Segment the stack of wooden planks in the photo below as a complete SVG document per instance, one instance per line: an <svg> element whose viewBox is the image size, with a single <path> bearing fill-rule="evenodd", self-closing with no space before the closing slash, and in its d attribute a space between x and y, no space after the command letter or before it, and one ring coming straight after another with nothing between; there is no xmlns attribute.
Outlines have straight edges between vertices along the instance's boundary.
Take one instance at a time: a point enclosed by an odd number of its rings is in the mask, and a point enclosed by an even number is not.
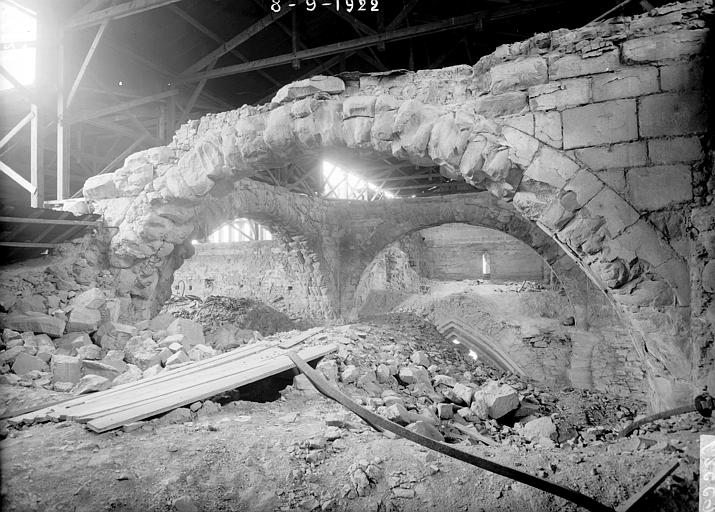
<svg viewBox="0 0 715 512"><path fill-rule="evenodd" d="M105 391L82 396L9 419L10 425L46 421L72 420L87 424L94 432L103 432L226 392L296 367L287 355L288 351L276 344L256 343L201 361L188 364L153 377L118 386ZM309 361L316 360L338 349L334 344L299 348L300 357ZM299 343L308 337L303 334Z"/></svg>

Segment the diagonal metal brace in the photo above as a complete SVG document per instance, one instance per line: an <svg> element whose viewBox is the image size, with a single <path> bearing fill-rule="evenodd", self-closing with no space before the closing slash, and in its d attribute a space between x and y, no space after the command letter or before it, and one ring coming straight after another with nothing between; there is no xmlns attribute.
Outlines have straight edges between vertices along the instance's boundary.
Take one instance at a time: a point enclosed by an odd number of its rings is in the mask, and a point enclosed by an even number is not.
<svg viewBox="0 0 715 512"><path fill-rule="evenodd" d="M678 467L679 463L675 462L666 468L646 485L642 490L616 509L603 504L593 498L569 488L512 468L477 456L413 432L362 407L332 385L317 371L312 368L293 351L287 354L295 365L322 394L344 406L379 431L388 430L406 439L441 453L491 472L517 481L565 499L593 512L630 512L671 473Z"/></svg>

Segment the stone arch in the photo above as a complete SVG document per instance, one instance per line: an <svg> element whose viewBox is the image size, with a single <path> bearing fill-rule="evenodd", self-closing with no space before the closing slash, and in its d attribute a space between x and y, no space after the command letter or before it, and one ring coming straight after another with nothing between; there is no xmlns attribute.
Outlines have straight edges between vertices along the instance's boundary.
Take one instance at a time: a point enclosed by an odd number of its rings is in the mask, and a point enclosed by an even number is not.
<svg viewBox="0 0 715 512"><path fill-rule="evenodd" d="M479 358L484 359L493 366L506 372L510 372L516 375L526 376L525 372L495 341L484 334L474 330L456 318L452 318L438 327L438 330L447 338L451 337L456 338L468 348L475 351Z"/></svg>
<svg viewBox="0 0 715 512"><path fill-rule="evenodd" d="M665 202L622 191L593 170L592 158L579 149L666 135L691 134L706 131L700 117L682 114L681 98L696 112L706 107L697 95L642 88L604 91L607 85L646 67L670 66L673 60L702 53L707 30L699 28L703 2L694 1L682 7L689 15L652 37L652 29L661 26L644 16L646 22L629 25L607 23L570 32L557 31L500 49L473 66L458 66L441 70L335 77L316 77L284 86L269 105L241 108L184 124L169 147L151 149L128 158L122 170L90 179L83 190L93 209L110 217L117 231L112 240L112 264L124 289L132 295L137 316L148 315L162 297L155 292L190 251L186 244L194 228L191 212L210 197L221 194L234 183L262 171L280 167L301 154L315 155L334 148L399 159L419 165L439 165L445 177L463 180L504 200L511 200L517 213L540 227L614 303L633 328L636 347L648 365L655 408L663 408L690 398L693 351L689 330L690 285L687 261L648 218L648 208L661 208ZM311 198L312 203L295 207L301 216L313 211L322 222L322 249L327 275L340 276L341 244L358 238L337 221L345 218L327 203ZM683 168L671 177L661 169L633 172L633 186L656 187L658 179L673 180L682 204L692 197L692 182ZM574 49L572 40L594 40L594 52L585 55ZM677 123L664 122L671 111ZM591 83L605 78L599 89Z"/></svg>
<svg viewBox="0 0 715 512"><path fill-rule="evenodd" d="M488 192L482 192L446 197L415 199L405 199L398 204L387 202L373 205L370 212L357 213L353 211L352 217L358 221L350 232L358 241L342 259L343 268L341 280L340 301L344 312L353 305L353 294L368 266L381 251L390 244L417 231L446 224L459 223L492 229L505 233L524 243L542 257L559 279L575 312L579 325L583 320L583 308L579 305L583 302L585 275L563 248L535 224L519 214L511 203L498 199Z"/></svg>

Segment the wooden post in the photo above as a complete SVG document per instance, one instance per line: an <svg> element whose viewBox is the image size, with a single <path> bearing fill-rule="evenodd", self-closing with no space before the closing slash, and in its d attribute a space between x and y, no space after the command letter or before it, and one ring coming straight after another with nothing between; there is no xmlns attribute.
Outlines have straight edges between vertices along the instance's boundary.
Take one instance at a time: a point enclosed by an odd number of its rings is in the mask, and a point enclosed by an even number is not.
<svg viewBox="0 0 715 512"><path fill-rule="evenodd" d="M166 143L167 131L167 106L162 103L159 107L160 113L159 118L158 131L157 135L160 140L164 143Z"/></svg>
<svg viewBox="0 0 715 512"><path fill-rule="evenodd" d="M65 121L65 98L64 69L65 65L64 58L64 34L61 33L58 47L57 92L57 181L56 200L62 200L69 197L70 174L69 165L69 127Z"/></svg>
<svg viewBox="0 0 715 512"><path fill-rule="evenodd" d="M30 128L30 167L31 183L36 187L34 192L31 195L31 207L42 207L44 203L44 169L42 165L42 148L39 129L39 121L38 117L39 113L38 106L32 103L31 108L32 118Z"/></svg>

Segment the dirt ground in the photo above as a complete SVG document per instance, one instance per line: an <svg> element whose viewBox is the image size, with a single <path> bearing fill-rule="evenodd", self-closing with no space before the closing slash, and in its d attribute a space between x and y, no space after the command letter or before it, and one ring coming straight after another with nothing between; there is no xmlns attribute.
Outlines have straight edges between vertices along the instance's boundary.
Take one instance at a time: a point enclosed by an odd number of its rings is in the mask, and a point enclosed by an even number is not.
<svg viewBox="0 0 715 512"><path fill-rule="evenodd" d="M264 403L220 397L183 416L173 413L138 424L135 430L95 434L79 424L68 422L37 424L19 429L2 427L5 438L0 442L2 510L15 511L287 511L291 510L378 511L579 511L575 505L527 486L468 465L389 434L378 433L340 406L312 390L300 391L290 387L282 391L277 400ZM688 511L697 509L698 435L713 430L713 424L694 413L674 420L658 422L626 439L618 439L614 432L628 421L619 411L638 408L637 402L573 390L545 390L525 381L520 392L540 395L543 412L553 415L560 432L574 431L570 438L547 448L524 441L513 428L502 424L488 433L501 445L490 447L465 439L447 439L461 449L581 491L610 506L617 506L637 491L664 466L679 459L681 467L658 488L641 510L658 511ZM466 363L474 376L493 377L493 372L463 358L456 349L444 350L445 342L429 323L404 315L356 325L329 328L322 337L327 343L339 339L344 353L332 356L357 365L369 366L385 357L380 348L388 347L390 357L414 350L424 350L442 367L461 371ZM58 399L62 395L42 389L3 386L4 406L12 410ZM341 389L366 404L371 400L363 389L340 383ZM266 390L258 388L252 393L267 398ZM281 386L279 378L270 386Z"/></svg>

